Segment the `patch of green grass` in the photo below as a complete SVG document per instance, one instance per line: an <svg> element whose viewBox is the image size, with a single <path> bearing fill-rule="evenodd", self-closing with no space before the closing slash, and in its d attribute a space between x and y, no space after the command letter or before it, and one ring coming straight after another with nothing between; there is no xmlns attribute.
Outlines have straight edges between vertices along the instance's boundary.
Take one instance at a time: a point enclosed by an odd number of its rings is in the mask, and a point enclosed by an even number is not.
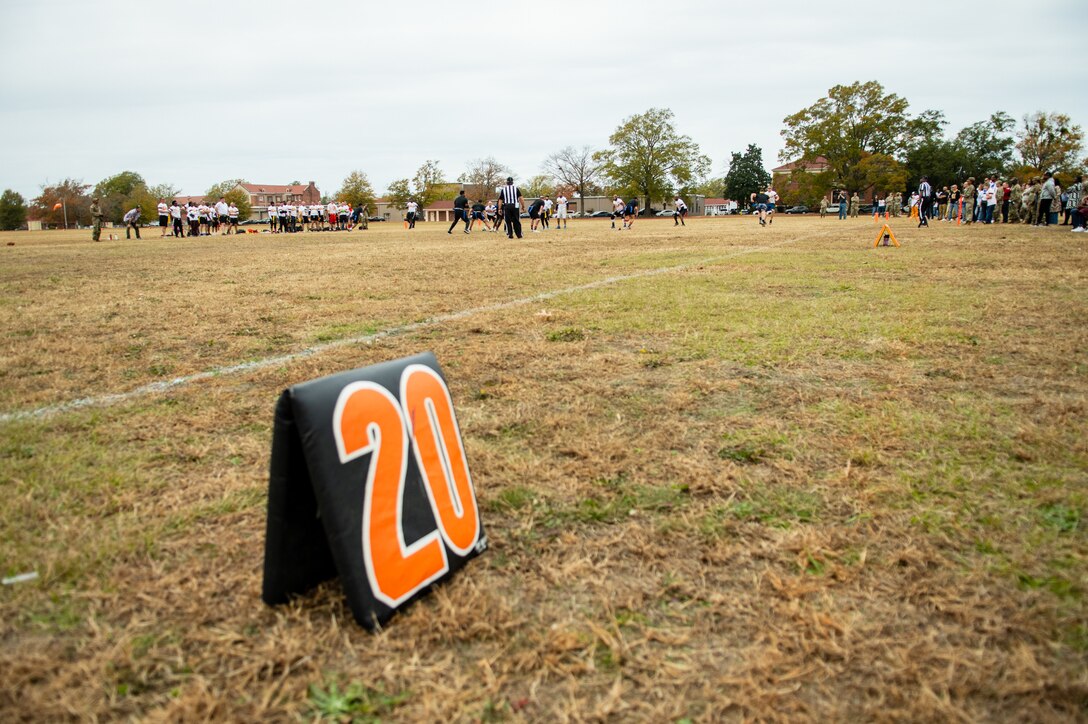
<svg viewBox="0 0 1088 724"><path fill-rule="evenodd" d="M567 342L580 341L585 338L585 331L579 328L570 327L566 327L561 329L550 332L547 336L548 340L554 342Z"/></svg>
<svg viewBox="0 0 1088 724"><path fill-rule="evenodd" d="M379 322L357 322L355 323L340 323L327 326L316 332L312 338L314 342L327 342L374 334L384 326Z"/></svg>
<svg viewBox="0 0 1088 724"><path fill-rule="evenodd" d="M335 677L328 680L324 688L316 684L311 684L308 689L309 713L314 720L328 720L341 722L366 723L376 723L394 714L396 710L410 698L410 692L387 693L382 687L373 688L364 686L358 682L351 682L343 690Z"/></svg>
<svg viewBox="0 0 1088 724"><path fill-rule="evenodd" d="M530 488L522 486L517 486L503 490L499 493L489 506L498 511L506 510L515 511L524 509L531 506L535 497L533 492Z"/></svg>
<svg viewBox="0 0 1088 724"><path fill-rule="evenodd" d="M1039 576L1035 576L1025 572L1020 572L1017 576L1018 585L1024 589L1044 589L1061 598L1078 598L1082 595L1080 589L1067 578L1053 574Z"/></svg>
<svg viewBox="0 0 1088 724"><path fill-rule="evenodd" d="M766 456L766 451L761 447L748 444L739 444L737 445L728 445L719 449L717 454L720 459L732 461L743 465L754 464L762 461Z"/></svg>
<svg viewBox="0 0 1088 724"><path fill-rule="evenodd" d="M1041 520L1045 526L1062 534L1074 532L1078 529L1081 517L1079 509L1056 503L1043 506L1039 512Z"/></svg>

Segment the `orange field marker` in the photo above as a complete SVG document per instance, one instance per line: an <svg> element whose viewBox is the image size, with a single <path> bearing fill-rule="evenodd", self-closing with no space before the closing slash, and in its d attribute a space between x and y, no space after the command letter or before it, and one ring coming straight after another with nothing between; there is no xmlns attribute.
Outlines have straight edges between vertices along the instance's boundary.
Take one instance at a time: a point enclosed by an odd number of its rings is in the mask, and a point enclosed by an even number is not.
<svg viewBox="0 0 1088 724"><path fill-rule="evenodd" d="M889 239L895 247L900 247L900 244L892 231L888 225L884 224L881 230L874 241L873 247L875 248L881 244L881 240L883 239L883 245L888 246Z"/></svg>

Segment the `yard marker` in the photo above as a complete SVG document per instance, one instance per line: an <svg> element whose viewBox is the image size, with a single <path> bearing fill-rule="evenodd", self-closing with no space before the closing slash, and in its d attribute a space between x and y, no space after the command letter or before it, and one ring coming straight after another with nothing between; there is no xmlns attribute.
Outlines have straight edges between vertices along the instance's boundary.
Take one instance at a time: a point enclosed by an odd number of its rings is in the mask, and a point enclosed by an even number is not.
<svg viewBox="0 0 1088 724"><path fill-rule="evenodd" d="M900 247L900 244L892 231L888 225L884 224L881 230L874 241L873 247L875 248L880 245L882 239L886 247L889 240L893 243L895 247Z"/></svg>

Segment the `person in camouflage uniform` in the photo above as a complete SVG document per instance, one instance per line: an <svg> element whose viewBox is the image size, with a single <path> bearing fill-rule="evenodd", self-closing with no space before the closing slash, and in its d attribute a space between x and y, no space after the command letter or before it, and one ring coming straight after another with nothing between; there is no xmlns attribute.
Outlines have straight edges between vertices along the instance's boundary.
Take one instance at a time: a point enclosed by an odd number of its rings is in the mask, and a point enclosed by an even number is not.
<svg viewBox="0 0 1088 724"><path fill-rule="evenodd" d="M1025 224L1033 224L1037 216L1037 205L1038 197L1041 187L1037 178L1032 178L1024 191L1021 210L1021 216Z"/></svg>
<svg viewBox="0 0 1088 724"><path fill-rule="evenodd" d="M963 197L964 201L963 210L963 223L969 224L972 223L974 217L976 188L974 184L974 177L970 177L966 182L963 189Z"/></svg>
<svg viewBox="0 0 1088 724"><path fill-rule="evenodd" d="M92 198L90 206L90 213L92 220L92 241L96 242L100 241L103 215L97 198Z"/></svg>
<svg viewBox="0 0 1088 724"><path fill-rule="evenodd" d="M849 211L851 218L858 218L859 215L860 199L856 191L854 192L849 203Z"/></svg>
<svg viewBox="0 0 1088 724"><path fill-rule="evenodd" d="M1009 223L1018 223L1020 220L1020 210L1023 192L1018 180L1013 178L1010 194Z"/></svg>
<svg viewBox="0 0 1088 724"><path fill-rule="evenodd" d="M821 219L826 217L827 210L828 204L826 197L822 197L820 202L819 215Z"/></svg>

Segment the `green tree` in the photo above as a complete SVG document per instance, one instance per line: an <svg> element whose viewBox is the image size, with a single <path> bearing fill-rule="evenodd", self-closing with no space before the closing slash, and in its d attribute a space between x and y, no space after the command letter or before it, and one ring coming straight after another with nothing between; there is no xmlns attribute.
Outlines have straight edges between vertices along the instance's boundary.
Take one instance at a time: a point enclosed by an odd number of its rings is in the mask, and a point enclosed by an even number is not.
<svg viewBox="0 0 1088 724"><path fill-rule="evenodd" d="M934 189L961 183L970 175L968 171L972 163L961 143L944 139L935 139L915 146L908 152L905 164L909 177L907 181L908 188L916 188L922 176L927 176Z"/></svg>
<svg viewBox="0 0 1088 724"><path fill-rule="evenodd" d="M890 191L905 191L909 173L906 167L889 154L871 154L862 159L857 165L865 186L872 187L875 193L882 195Z"/></svg>
<svg viewBox="0 0 1088 724"><path fill-rule="evenodd" d="M25 225L27 217L27 208L24 198L17 192L7 189L0 196L0 230L8 231L18 229Z"/></svg>
<svg viewBox="0 0 1088 724"><path fill-rule="evenodd" d="M672 110L651 108L644 113L626 118L609 138L610 149L594 154L594 159L602 164L602 173L609 179L614 190L639 195L645 199L645 208L649 209L653 201L671 199L675 191L689 190L708 174L711 164L710 159L701 153L698 145L688 136L678 134L674 126Z"/></svg>
<svg viewBox="0 0 1088 724"><path fill-rule="evenodd" d="M780 197L779 206L786 207L798 204L803 204L813 208L819 207L820 200L832 187L833 181L828 173L822 172L817 173L808 171L803 167L797 167L787 175L778 175L773 180L774 186ZM748 201L750 197L745 197L744 201Z"/></svg>
<svg viewBox="0 0 1088 724"><path fill-rule="evenodd" d="M545 195L550 195L554 193L555 187L555 180L552 176L545 174L538 174L521 184L520 188L523 195L527 198L538 198Z"/></svg>
<svg viewBox="0 0 1088 724"><path fill-rule="evenodd" d="M389 183L387 197L395 208L404 209L408 201L413 200L418 203L421 212L439 198L446 183L437 161L427 160L417 171L413 179L400 179Z"/></svg>
<svg viewBox="0 0 1088 724"><path fill-rule="evenodd" d="M125 213L132 208L137 197L142 198L142 194L136 194L141 189L146 190L146 183L140 174L130 171L124 171L115 175L102 180L94 188L93 196L97 197L106 220L120 223Z"/></svg>
<svg viewBox="0 0 1088 724"><path fill-rule="evenodd" d="M1080 126L1072 123L1068 115L1060 113L1048 113L1040 111L1023 117L1023 126L1017 134L1018 141L1016 145L1025 164L1040 171L1063 171L1068 173L1080 168L1086 161L1079 157L1083 150L1083 133Z"/></svg>
<svg viewBox="0 0 1088 724"><path fill-rule="evenodd" d="M957 135L955 140L965 161L964 173L959 182L968 176L973 176L978 179L995 174L1004 174L1011 166L1013 161L1014 139L1011 133L1015 125L1014 120L1006 113L999 111L991 115L989 119L975 123L962 129Z"/></svg>
<svg viewBox="0 0 1088 724"><path fill-rule="evenodd" d="M708 198L712 198L725 197L726 180L723 176L705 179L694 188L694 192Z"/></svg>
<svg viewBox="0 0 1088 724"><path fill-rule="evenodd" d="M409 201L413 200L414 196L409 179L406 178L393 181L389 185L386 195L387 199L394 208L401 209L405 209Z"/></svg>
<svg viewBox="0 0 1088 724"><path fill-rule="evenodd" d="M368 178L364 172L356 170L350 173L344 180L341 187L335 194L336 198L349 204L354 208L358 209L364 207L373 208L375 195L374 190Z"/></svg>
<svg viewBox="0 0 1088 724"><path fill-rule="evenodd" d="M244 220L250 218L252 208L249 195L242 189L238 187L249 182L244 179L228 179L211 186L205 193L206 204L214 204L221 196L229 203L234 203L239 211L239 219Z"/></svg>
<svg viewBox="0 0 1088 724"><path fill-rule="evenodd" d="M57 185L42 185L40 195L31 201L30 212L33 217L41 220L46 224L56 227L62 227L64 223L65 208L69 225L89 225L91 221L89 210L90 198L86 192L91 187L80 180L68 178ZM54 209L57 203L62 204L62 208Z"/></svg>
<svg viewBox="0 0 1088 724"><path fill-rule="evenodd" d="M557 181L558 185L577 192L579 199L601 192L599 184L602 173L602 163L595 159L594 151L588 146L576 149L570 145L546 157L542 169Z"/></svg>
<svg viewBox="0 0 1088 724"><path fill-rule="evenodd" d="M168 183L161 183L149 187L148 191L156 200L156 205L158 199L162 198L168 203L180 194L180 189L172 184Z"/></svg>
<svg viewBox="0 0 1088 724"><path fill-rule="evenodd" d="M446 183L444 176L438 165L438 161L428 160L418 169L413 179L413 189L417 200L422 210L438 199L439 190L436 188Z"/></svg>
<svg viewBox="0 0 1088 724"><path fill-rule="evenodd" d="M870 81L865 83L857 82L847 86L837 85L830 89L826 97L784 119L782 160L812 161L818 156L824 156L829 164L830 181L852 191L861 190L865 185L865 170L857 167L870 154L892 156L905 151L920 134L932 131L934 123L939 123L938 114L926 111L913 126L910 120L907 101L893 93L886 94L880 82Z"/></svg>
<svg viewBox="0 0 1088 724"><path fill-rule="evenodd" d="M724 180L725 198L736 201L743 206L748 203L752 193L766 187L771 181L771 175L764 167L761 147L750 143L744 153L732 152L728 171Z"/></svg>

